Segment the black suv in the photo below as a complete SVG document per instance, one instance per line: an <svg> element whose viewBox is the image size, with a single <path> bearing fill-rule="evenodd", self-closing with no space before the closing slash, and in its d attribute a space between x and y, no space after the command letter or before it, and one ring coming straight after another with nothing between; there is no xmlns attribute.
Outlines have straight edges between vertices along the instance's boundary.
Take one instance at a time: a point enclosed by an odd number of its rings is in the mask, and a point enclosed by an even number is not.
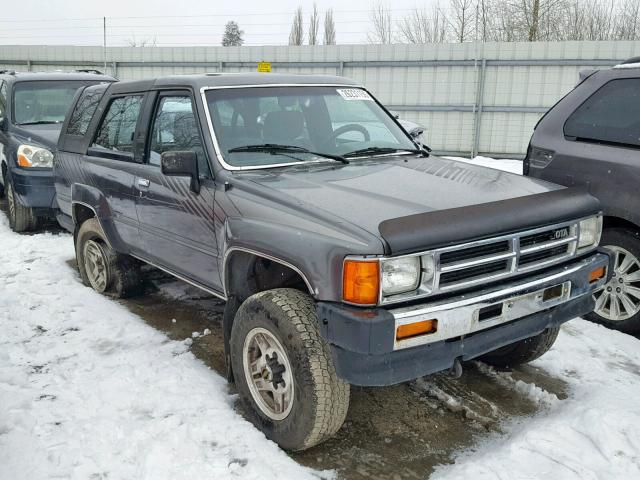
<svg viewBox="0 0 640 480"><path fill-rule="evenodd" d="M137 291L142 261L151 264L226 300L223 328L227 365L253 422L284 448L305 450L338 431L347 413L350 385L388 386L450 368L459 375L462 361L479 357L496 365L515 365L533 360L548 350L555 340L561 323L593 310L592 293L608 280L609 254L598 249L601 225L598 201L590 195L535 179L430 156L362 86L341 77L247 74L166 77L155 80L87 87L78 97L60 136L54 171L62 222L74 235L77 261L84 285L118 297Z"/></svg>
<svg viewBox="0 0 640 480"><path fill-rule="evenodd" d="M6 191L10 224L14 231L27 231L36 228L39 218L53 218L56 208L52 169L54 151L63 121L78 88L99 83L116 81L111 77L91 72L53 73L19 73L3 70L0 75L0 198Z"/></svg>
<svg viewBox="0 0 640 480"><path fill-rule="evenodd" d="M577 186L585 187L602 202L604 229L601 243L615 253L615 269L611 281L600 291L596 293L596 309L588 318L616 329L631 333L640 333L640 204L640 195L637 189L640 184L640 56L610 69L581 72L581 82L542 118L533 133L524 166L525 175L572 187Z"/></svg>

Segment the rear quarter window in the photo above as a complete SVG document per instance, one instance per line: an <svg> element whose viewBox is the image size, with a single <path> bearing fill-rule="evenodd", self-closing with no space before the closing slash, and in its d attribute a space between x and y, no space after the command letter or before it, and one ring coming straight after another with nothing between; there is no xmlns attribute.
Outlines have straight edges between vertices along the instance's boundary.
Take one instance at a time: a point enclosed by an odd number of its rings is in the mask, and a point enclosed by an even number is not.
<svg viewBox="0 0 640 480"><path fill-rule="evenodd" d="M564 126L564 135L570 139L581 141L627 146L640 147L640 78L616 79L606 83L577 108L568 118Z"/></svg>
<svg viewBox="0 0 640 480"><path fill-rule="evenodd" d="M92 89L85 89L78 100L70 116L66 131L66 135L84 136L88 129L91 120L106 90L106 86L102 88Z"/></svg>

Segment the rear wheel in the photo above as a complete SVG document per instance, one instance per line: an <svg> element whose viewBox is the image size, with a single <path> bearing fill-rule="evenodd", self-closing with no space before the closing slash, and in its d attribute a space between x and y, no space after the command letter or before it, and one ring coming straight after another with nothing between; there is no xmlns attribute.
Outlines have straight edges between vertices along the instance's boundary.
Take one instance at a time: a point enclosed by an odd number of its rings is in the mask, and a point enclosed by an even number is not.
<svg viewBox="0 0 640 480"><path fill-rule="evenodd" d="M242 304L235 317L230 338L231 358L235 381L241 398L247 407L250 420L270 438L284 448L290 450L304 450L322 442L337 432L345 420L349 402L349 385L337 376L328 345L317 331L315 305L310 296L294 289L275 289L253 295Z"/></svg>
<svg viewBox="0 0 640 480"><path fill-rule="evenodd" d="M500 367L511 367L523 364L528 363L540 357L550 349L556 340L559 332L559 327L554 327L546 330L536 336L524 339L483 355L478 359L489 364Z"/></svg>
<svg viewBox="0 0 640 480"><path fill-rule="evenodd" d="M24 206L16 195L12 185L9 181L7 185L7 201L8 215L11 229L16 232L25 232L35 229L37 225L37 218L31 208Z"/></svg>
<svg viewBox="0 0 640 480"><path fill-rule="evenodd" d="M601 245L610 250L614 256L614 269L611 279L604 287L594 294L596 303L594 312L585 317L590 320L627 333L640 333L640 240L637 233L631 230L620 228L611 228L604 231L602 236Z"/></svg>
<svg viewBox="0 0 640 480"><path fill-rule="evenodd" d="M139 292L142 287L142 282L139 263L130 257L116 252L108 245L98 221L94 217L84 222L78 231L76 238L76 258L80 274L84 284L91 287L99 293L104 293L117 298L123 298L131 296Z"/></svg>

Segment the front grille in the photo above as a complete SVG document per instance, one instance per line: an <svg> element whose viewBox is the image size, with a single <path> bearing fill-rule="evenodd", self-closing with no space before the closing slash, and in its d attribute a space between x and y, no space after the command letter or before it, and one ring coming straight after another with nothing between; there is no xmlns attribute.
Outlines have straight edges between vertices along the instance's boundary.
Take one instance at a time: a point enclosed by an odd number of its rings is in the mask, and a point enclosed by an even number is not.
<svg viewBox="0 0 640 480"><path fill-rule="evenodd" d="M574 222L515 234L437 250L435 254L436 269L433 293L477 285L490 280L494 280L522 272L534 270L566 259L574 255L577 249L578 222Z"/></svg>
<svg viewBox="0 0 640 480"><path fill-rule="evenodd" d="M524 248L542 243L558 240L569 237L571 233L569 226L565 226L560 228L554 228L554 229L538 233L531 235L524 236L520 238L520 247Z"/></svg>
<svg viewBox="0 0 640 480"><path fill-rule="evenodd" d="M527 265L543 260L554 258L560 256L566 256L569 246L570 245L565 244L557 247L554 247L536 252L530 254L522 255L519 260L519 265L522 266Z"/></svg>
<svg viewBox="0 0 640 480"><path fill-rule="evenodd" d="M440 264L445 265L461 261L495 254L508 252L510 248L510 244L509 240L499 241L499 242L476 246L442 253L440 256Z"/></svg>
<svg viewBox="0 0 640 480"><path fill-rule="evenodd" d="M439 286L444 287L451 284L455 284L461 281L466 281L478 278L485 278L494 274L509 271L509 262L505 260L482 264L477 266L440 274L440 279Z"/></svg>

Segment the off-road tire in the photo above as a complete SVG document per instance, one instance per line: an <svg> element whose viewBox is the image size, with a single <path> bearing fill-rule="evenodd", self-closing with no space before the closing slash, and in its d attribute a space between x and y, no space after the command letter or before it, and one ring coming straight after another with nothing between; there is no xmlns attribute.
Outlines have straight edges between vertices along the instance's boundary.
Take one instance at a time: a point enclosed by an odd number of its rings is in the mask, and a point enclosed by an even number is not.
<svg viewBox="0 0 640 480"><path fill-rule="evenodd" d="M622 228L606 228L603 232L600 245L605 247L609 245L621 247L628 251L638 259L640 259L640 234L633 230ZM593 312L584 316L586 319L591 321L622 332L635 335L640 334L640 311L628 319L615 321L607 319L601 316L597 312Z"/></svg>
<svg viewBox="0 0 640 480"><path fill-rule="evenodd" d="M76 259L80 275L84 285L89 287L93 287L86 272L85 261L83 254L85 243L91 239L99 245L107 266L108 278L104 292L99 292L115 298L127 298L137 294L142 290L142 278L139 262L129 256L118 253L108 245L101 227L97 219L92 218L85 221L80 227L75 238Z"/></svg>
<svg viewBox="0 0 640 480"><path fill-rule="evenodd" d="M37 227L38 219L32 208L24 206L16 196L15 191L11 182L7 182L7 214L9 219L10 227L13 231L19 233L31 231Z"/></svg>
<svg viewBox="0 0 640 480"><path fill-rule="evenodd" d="M336 433L344 422L348 409L350 388L349 384L338 378L328 345L318 332L315 304L310 296L298 290L281 288L255 294L243 302L235 316L230 339L231 360L236 385L251 421L271 439L287 450L298 451L307 449L324 441ZM244 370L243 347L245 339L251 330L262 327L275 336L285 349L293 370L294 384L293 406L287 417L282 420L273 420L262 412L251 395Z"/></svg>
<svg viewBox="0 0 640 480"><path fill-rule="evenodd" d="M527 338L488 353L478 359L496 367L512 367L528 363L540 357L550 349L556 340L559 332L559 327L556 327L547 329L537 336Z"/></svg>

